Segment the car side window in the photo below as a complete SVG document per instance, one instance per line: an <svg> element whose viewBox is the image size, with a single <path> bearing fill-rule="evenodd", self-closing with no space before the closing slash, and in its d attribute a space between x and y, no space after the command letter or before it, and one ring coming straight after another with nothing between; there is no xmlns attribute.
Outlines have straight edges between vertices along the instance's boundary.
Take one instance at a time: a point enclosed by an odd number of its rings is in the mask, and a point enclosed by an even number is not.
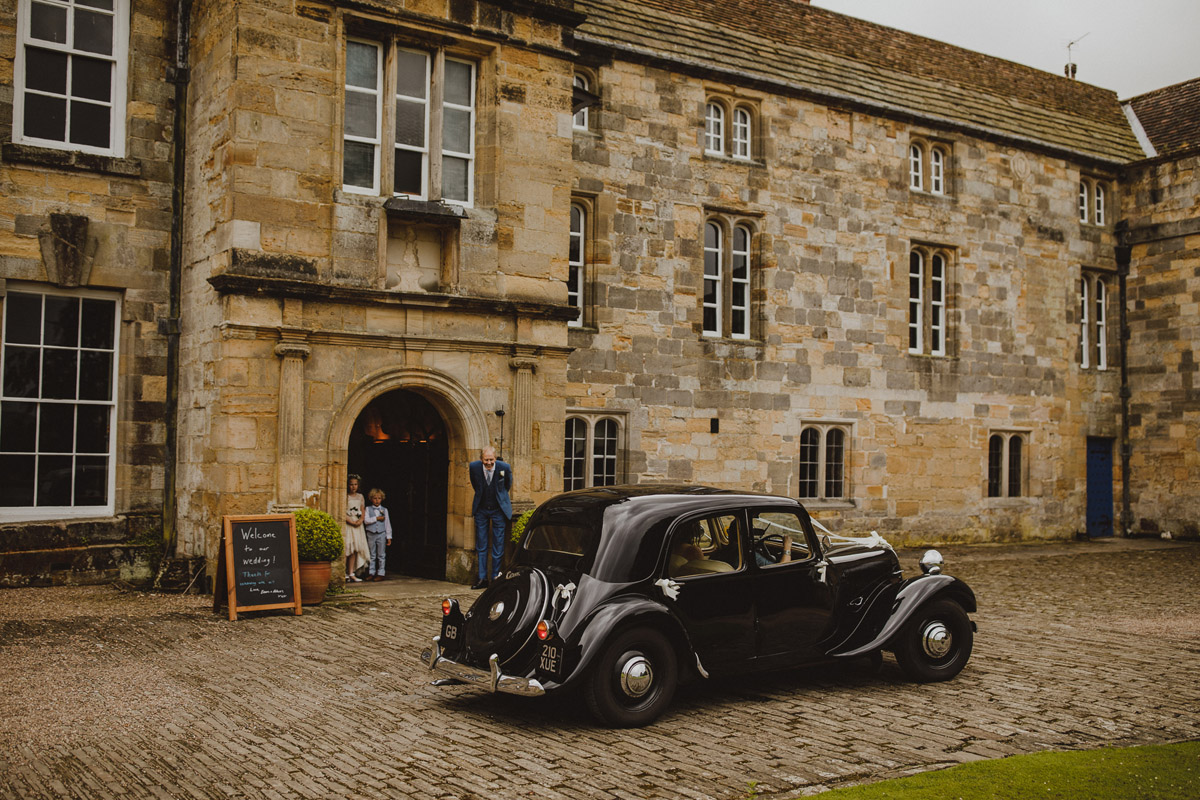
<svg viewBox="0 0 1200 800"><path fill-rule="evenodd" d="M688 520L678 525L672 534L668 570L668 576L673 578L709 575L742 570L744 561L742 551L741 520L736 514L725 514Z"/></svg>
<svg viewBox="0 0 1200 800"><path fill-rule="evenodd" d="M796 513L788 511L764 510L754 514L751 523L751 533L756 563L762 567L769 567L784 563L807 560L813 554L801 520Z"/></svg>

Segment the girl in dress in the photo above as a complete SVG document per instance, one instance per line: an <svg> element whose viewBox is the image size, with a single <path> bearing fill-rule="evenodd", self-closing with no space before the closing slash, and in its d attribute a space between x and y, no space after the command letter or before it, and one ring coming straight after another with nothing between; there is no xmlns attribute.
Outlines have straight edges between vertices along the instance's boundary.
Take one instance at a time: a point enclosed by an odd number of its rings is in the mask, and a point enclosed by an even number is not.
<svg viewBox="0 0 1200 800"><path fill-rule="evenodd" d="M349 474L347 482L347 495L345 520L342 526L345 545L344 552L346 559L346 581L351 582L362 582L355 573L367 564L369 557L367 542L362 519L365 506L364 496L358 491L360 477L355 474Z"/></svg>

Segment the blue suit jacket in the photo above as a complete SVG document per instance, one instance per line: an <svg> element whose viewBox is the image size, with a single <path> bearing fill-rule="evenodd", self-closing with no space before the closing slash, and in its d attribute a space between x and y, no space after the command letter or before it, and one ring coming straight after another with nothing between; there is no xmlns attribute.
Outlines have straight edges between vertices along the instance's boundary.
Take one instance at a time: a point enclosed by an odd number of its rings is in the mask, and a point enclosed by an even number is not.
<svg viewBox="0 0 1200 800"><path fill-rule="evenodd" d="M512 508L509 494L513 483L512 467L505 462L497 460L494 469L493 480L496 484L498 502L506 518L512 518ZM474 493L472 508L473 516L478 510L485 481L483 464L479 459L469 463L469 474Z"/></svg>

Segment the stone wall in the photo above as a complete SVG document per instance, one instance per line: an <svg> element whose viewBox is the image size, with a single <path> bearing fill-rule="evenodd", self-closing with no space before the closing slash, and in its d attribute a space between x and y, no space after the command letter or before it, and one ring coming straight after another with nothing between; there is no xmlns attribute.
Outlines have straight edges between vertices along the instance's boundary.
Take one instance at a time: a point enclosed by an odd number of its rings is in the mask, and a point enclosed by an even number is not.
<svg viewBox="0 0 1200 800"><path fill-rule="evenodd" d="M799 433L805 421L836 422L850 426L848 502L811 504L854 529L876 529L905 543L1067 537L1084 527L1087 436L1117 436L1119 373L1080 369L1078 297L1081 267L1115 272L1113 231L1079 223L1075 206L1081 166L1057 157L900 121L865 115L617 59L596 69L602 108L593 110L592 130L575 134L576 193L596 200L592 297L595 325L571 332L567 406L626 412L628 453L624 477L638 481L680 480L797 495ZM749 342L701 336L702 228L707 218L744 221L754 230L753 325ZM948 354L942 358L907 353L908 256L913 245L943 246L950 254ZM749 101L759 111L752 163L703 154L704 106L711 96ZM1027 497L987 499L987 441L992 430L1017 430L1027 434ZM946 197L908 189L908 147L917 139L944 142L950 151Z"/></svg>
<svg viewBox="0 0 1200 800"><path fill-rule="evenodd" d="M297 12L268 2L208 3L198 16L191 112L198 129L189 151L187 304L194 311L184 330L187 369L181 425L181 552L215 555L221 515L285 509L307 502L341 515L350 430L369 401L398 388L418 393L437 408L450 434L447 565L452 578L468 575L466 551L473 548L466 466L482 446L500 439L499 409L507 410L506 453L518 478L513 499L529 502L546 497L561 480L562 385L565 366L565 223L570 167L570 65L555 4L538 5L547 17L539 20L483 3L454 3L447 21L428 17L428 4L388 3L373 11L312 2ZM343 70L347 35L435 42L471 57L478 71L474 204L467 208L350 192L341 188Z"/></svg>
<svg viewBox="0 0 1200 800"><path fill-rule="evenodd" d="M1197 348L1200 341L1200 210L1200 157L1195 152L1175 158L1157 159L1129 168L1128 240L1132 246L1128 291L1130 422L1131 526L1133 533L1200 537L1200 388L1197 384Z"/></svg>
<svg viewBox="0 0 1200 800"><path fill-rule="evenodd" d="M4 141L0 170L0 295L23 285L30 288L93 289L120 299L114 509L113 517L0 526L0 584L97 581L148 575L152 565L140 546L161 539L167 427L167 337L160 324L170 316L169 290L171 211L173 90L167 74L174 55L173 3L145 0L132 3L124 144L122 157L104 156L13 143L13 113L17 2L0 0L0 141Z"/></svg>

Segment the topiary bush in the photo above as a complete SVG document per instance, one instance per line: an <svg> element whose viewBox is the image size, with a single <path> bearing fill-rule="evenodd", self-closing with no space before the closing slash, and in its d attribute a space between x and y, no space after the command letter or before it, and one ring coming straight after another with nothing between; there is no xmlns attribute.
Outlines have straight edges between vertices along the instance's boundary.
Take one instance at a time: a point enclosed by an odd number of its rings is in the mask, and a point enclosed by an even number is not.
<svg viewBox="0 0 1200 800"><path fill-rule="evenodd" d="M296 524L297 556L300 561L323 561L330 562L342 556L344 552L344 541L340 526L332 515L320 510L308 508L302 508L293 512Z"/></svg>

